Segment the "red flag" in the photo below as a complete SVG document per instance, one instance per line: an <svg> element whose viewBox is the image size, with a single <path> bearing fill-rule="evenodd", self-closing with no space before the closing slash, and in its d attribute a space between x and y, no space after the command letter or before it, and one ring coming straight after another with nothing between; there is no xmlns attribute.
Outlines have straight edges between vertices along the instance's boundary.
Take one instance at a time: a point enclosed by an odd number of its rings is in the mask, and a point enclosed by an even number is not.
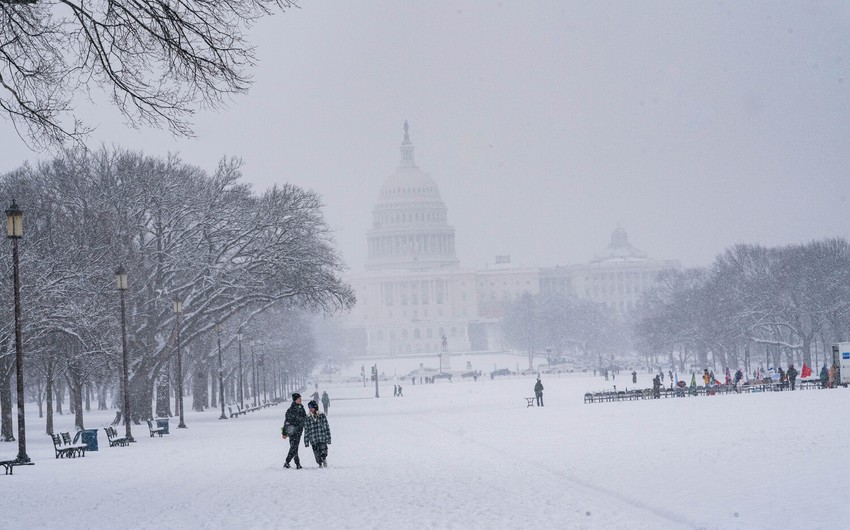
<svg viewBox="0 0 850 530"><path fill-rule="evenodd" d="M810 377L812 375L812 371L810 367L809 367L804 363L802 368L801 377L804 378Z"/></svg>

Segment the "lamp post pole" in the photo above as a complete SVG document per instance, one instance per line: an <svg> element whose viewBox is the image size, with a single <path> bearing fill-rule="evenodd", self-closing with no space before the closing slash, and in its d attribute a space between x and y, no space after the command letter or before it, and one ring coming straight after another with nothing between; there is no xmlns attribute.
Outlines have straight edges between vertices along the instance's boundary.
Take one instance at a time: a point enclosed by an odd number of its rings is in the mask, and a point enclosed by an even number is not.
<svg viewBox="0 0 850 530"><path fill-rule="evenodd" d="M182 301L175 297L173 304L173 308L176 315L176 330L177 352L177 373L178 399L179 421L178 428L187 428L184 419L183 392L182 353L181 355L180 333L180 316L182 312Z"/></svg>
<svg viewBox="0 0 850 530"><path fill-rule="evenodd" d="M219 398L221 409L221 414L219 419L228 419L225 413L225 402L223 378L223 367L221 347L221 331L222 327L220 323L217 323L216 326L218 353L219 391Z"/></svg>
<svg viewBox="0 0 850 530"><path fill-rule="evenodd" d="M250 343L251 351L252 375L253 403L256 408L257 405L257 386L256 367L255 348L254 350L255 341L251 339Z"/></svg>
<svg viewBox="0 0 850 530"><path fill-rule="evenodd" d="M120 308L121 318L123 372L122 376L124 417L125 427L125 438L131 442L134 441L131 431L130 409L129 386L129 367L126 328L125 293L128 286L127 274L125 269L122 264L115 270L116 280L116 286L120 294Z"/></svg>
<svg viewBox="0 0 850 530"><path fill-rule="evenodd" d="M18 420L17 424L18 430L18 443L19 449L16 461L27 463L31 462L26 451L25 418L25 407L23 361L21 312L20 301L19 257L18 246L18 240L23 236L22 225L23 213L13 199L9 207L5 212L7 217L7 236L11 241L13 261L14 308L15 334L16 374Z"/></svg>
<svg viewBox="0 0 850 530"><path fill-rule="evenodd" d="M237 333L238 349L238 399L242 408L244 408L243 379L242 352L242 345L243 335L241 331Z"/></svg>

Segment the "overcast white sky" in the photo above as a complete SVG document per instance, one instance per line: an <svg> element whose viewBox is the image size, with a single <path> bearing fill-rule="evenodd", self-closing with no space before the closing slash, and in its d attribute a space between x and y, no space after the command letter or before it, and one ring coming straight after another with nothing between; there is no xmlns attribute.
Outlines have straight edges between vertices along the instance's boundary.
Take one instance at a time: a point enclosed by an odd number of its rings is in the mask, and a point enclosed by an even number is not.
<svg viewBox="0 0 850 530"><path fill-rule="evenodd" d="M109 142L155 154L178 150L187 161L212 170L223 154L243 157L246 177L259 191L276 183L292 182L321 192L343 256L355 272L363 267L372 210L382 183L398 164L403 120L409 120L418 165L436 180L457 233L457 247L462 266L478 268L498 254L511 254L515 264L546 266L584 262L606 246L611 232L620 221L635 245L657 258L678 259L686 265L708 264L716 254L737 241L775 245L850 234L847 218L850 174L850 5L846 2L703 2L431 1L371 0L364 2L302 0L302 7L263 21L252 33L260 61L250 95L235 99L225 111L197 115L195 140L176 140L163 130L126 130L117 111L103 104L87 110L83 118L98 127L91 145ZM8 122L0 121L0 173L37 158L15 135Z"/></svg>

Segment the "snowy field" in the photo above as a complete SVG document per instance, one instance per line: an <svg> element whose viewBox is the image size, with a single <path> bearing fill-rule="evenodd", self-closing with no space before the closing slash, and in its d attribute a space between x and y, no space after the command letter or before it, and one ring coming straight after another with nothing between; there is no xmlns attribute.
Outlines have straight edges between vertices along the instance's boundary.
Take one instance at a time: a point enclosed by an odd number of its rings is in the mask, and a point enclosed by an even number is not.
<svg viewBox="0 0 850 530"><path fill-rule="evenodd" d="M584 391L604 389L612 384L590 376L543 376L545 408L526 408L524 397L533 395L534 377L405 385L403 398L392 398L392 383L382 383L380 399L374 399L374 387L357 384L322 384L332 398L329 419L333 437L327 469L317 468L310 449L301 448L302 470L281 468L288 444L280 438L284 404L234 419L218 420L219 411L187 412L188 430L176 430L162 438L149 438L145 425L133 426L138 442L127 448L109 448L102 428L98 436L101 449L82 458L57 460L34 407L28 413L28 453L37 465L16 468L14 476L0 476L0 529L120 527L125 528L294 528L298 529L375 528L839 528L850 522L850 504L840 496L850 485L847 442L850 431L850 390L805 391L593 404L582 404ZM87 428L104 427L115 413L88 413ZM73 416L57 416L56 431L72 430ZM0 459L15 457L17 444L0 444ZM642 375L641 386L650 386L650 376Z"/></svg>

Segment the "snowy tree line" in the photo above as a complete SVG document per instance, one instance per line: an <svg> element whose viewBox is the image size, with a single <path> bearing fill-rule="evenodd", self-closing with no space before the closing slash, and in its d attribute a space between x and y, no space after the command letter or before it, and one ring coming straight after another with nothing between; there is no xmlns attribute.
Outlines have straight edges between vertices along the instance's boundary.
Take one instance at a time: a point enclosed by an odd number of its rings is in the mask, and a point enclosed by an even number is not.
<svg viewBox="0 0 850 530"><path fill-rule="evenodd" d="M550 348L550 356L554 358L567 357L573 360L582 360L581 365L608 366L614 354L620 356L629 349L629 325L602 304L562 293L541 293L534 295L526 293L507 305L502 326L503 334L508 345L532 353L540 354Z"/></svg>
<svg viewBox="0 0 850 530"><path fill-rule="evenodd" d="M252 359L250 340L261 357L263 373L276 393L287 384L302 382L314 363L316 353L307 313L343 310L355 303L352 289L340 279L343 266L321 212L322 205L318 194L286 184L257 195L242 181L239 160L225 158L210 174L173 156L154 157L119 149L103 149L93 152L67 150L34 168L28 164L0 178L0 196L15 199L24 212L24 236L20 244L26 393L45 407L48 433L52 431L52 405L67 388L78 428L83 428L84 403L95 395L100 409L107 408L109 394L120 407L121 329L115 269L122 264L127 272L126 309L131 401L129 415L137 422L154 416L154 398L157 415L169 415L169 386L173 392L176 323L172 303L177 298L184 304L180 320L185 386L194 389L196 409L215 404L218 380L216 323L222 323L221 339L225 357L226 399L233 402L237 386L236 333L243 331L243 377L246 402L259 377L255 351ZM11 252L0 252L0 286L8 303L0 305L0 404L2 416L0 439L13 440L11 379L14 372L14 320L12 316Z"/></svg>
<svg viewBox="0 0 850 530"><path fill-rule="evenodd" d="M717 257L710 267L666 271L660 276L658 286L646 296L634 330L635 345L647 358L650 365L676 366L683 371L691 367L741 368L750 373L760 365L764 368L793 363L799 368L803 362L815 369L827 359L826 355L832 342L847 340L850 327L850 246L844 239L829 239L805 244L776 247L742 244L734 246Z"/></svg>

